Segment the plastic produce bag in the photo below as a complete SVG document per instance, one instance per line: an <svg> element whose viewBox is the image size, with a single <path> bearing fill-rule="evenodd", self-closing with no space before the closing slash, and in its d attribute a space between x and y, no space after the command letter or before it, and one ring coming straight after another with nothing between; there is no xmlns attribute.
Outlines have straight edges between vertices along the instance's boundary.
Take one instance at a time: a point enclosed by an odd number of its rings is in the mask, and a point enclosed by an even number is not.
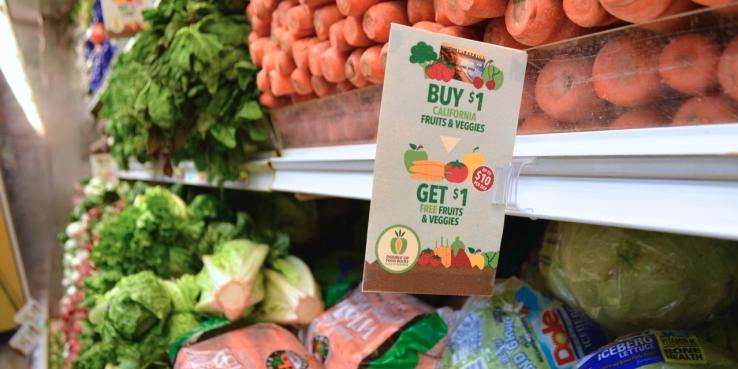
<svg viewBox="0 0 738 369"><path fill-rule="evenodd" d="M469 369L473 368L500 369L556 369L560 368L573 369L578 359L595 350L608 342L603 331L593 322L582 313L557 301L547 298L516 278L511 278L495 286L495 296L491 298L471 298L463 309L469 312L451 334L443 358L443 369Z"/></svg>
<svg viewBox="0 0 738 369"><path fill-rule="evenodd" d="M667 331L649 330L622 337L580 361L576 369L696 369L701 368L708 369L733 369L738 368L738 362L727 353L701 340L685 331Z"/></svg>
<svg viewBox="0 0 738 369"><path fill-rule="evenodd" d="M178 354L174 369L232 368L253 369L279 369L283 368L298 369L319 369L323 367L305 349L294 335L285 329L273 324L257 324L243 329L231 331L193 345L182 348Z"/></svg>
<svg viewBox="0 0 738 369"><path fill-rule="evenodd" d="M735 302L738 286L738 246L735 242L679 235L570 223L550 223L540 255L540 268L548 287L558 297L568 303L578 307L607 329L620 334L647 329L689 329Z"/></svg>
<svg viewBox="0 0 738 369"><path fill-rule="evenodd" d="M382 368L391 369L434 368L438 359L433 356L447 334L448 326L443 313L436 312L429 306L410 295L377 293L365 294L357 290L317 318L308 328L305 338L306 345L310 350L323 364L326 369L351 369L364 368L377 369Z"/></svg>

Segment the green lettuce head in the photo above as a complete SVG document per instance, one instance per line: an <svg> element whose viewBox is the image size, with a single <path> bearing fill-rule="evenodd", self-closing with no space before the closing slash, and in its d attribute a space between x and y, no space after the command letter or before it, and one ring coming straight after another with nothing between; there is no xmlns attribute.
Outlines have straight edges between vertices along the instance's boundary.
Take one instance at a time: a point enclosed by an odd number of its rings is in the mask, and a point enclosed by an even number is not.
<svg viewBox="0 0 738 369"><path fill-rule="evenodd" d="M151 329L161 322L165 322L172 308L171 300L166 289L157 277L152 273L147 271L122 278L116 286L106 294L107 306L105 321L113 327L118 335L128 340L136 340L143 336Z"/></svg>
<svg viewBox="0 0 738 369"><path fill-rule="evenodd" d="M561 299L578 307L611 332L624 333L644 329L690 328L727 307L735 300L738 289L738 246L733 242L695 237L571 223L552 223L547 231L540 257L541 271L550 290Z"/></svg>

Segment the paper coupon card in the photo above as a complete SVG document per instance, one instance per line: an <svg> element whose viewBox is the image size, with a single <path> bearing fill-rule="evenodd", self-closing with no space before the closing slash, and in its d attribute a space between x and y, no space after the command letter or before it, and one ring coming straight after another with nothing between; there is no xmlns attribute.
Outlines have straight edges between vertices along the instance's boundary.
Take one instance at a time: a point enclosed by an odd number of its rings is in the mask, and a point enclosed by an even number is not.
<svg viewBox="0 0 738 369"><path fill-rule="evenodd" d="M511 162L527 56L526 52L392 24L380 113L372 197L366 249L363 285L364 291L384 291L426 294L485 295L492 294L504 221L505 204L493 204L493 191L507 179L497 176L497 169L509 166Z"/></svg>

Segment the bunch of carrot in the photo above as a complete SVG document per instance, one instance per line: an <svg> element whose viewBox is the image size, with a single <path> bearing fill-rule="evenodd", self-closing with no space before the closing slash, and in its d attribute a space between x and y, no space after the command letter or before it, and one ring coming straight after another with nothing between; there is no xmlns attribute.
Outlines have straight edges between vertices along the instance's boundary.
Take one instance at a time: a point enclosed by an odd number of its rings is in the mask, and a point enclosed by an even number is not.
<svg viewBox="0 0 738 369"><path fill-rule="evenodd" d="M594 58L577 55L560 55L546 63L536 74L528 74L524 87L519 133L539 133L574 129L578 130L635 128L650 127L668 124L675 125L735 122L738 118L738 36L723 47L711 37L697 33L680 33L670 37L656 37L646 33L639 35L621 36L613 38L604 43Z"/></svg>

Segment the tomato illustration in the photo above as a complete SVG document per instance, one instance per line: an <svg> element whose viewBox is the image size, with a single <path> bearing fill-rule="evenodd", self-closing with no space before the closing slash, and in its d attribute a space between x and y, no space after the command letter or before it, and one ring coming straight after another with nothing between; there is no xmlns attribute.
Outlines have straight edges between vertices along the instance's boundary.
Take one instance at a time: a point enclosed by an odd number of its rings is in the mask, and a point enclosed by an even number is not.
<svg viewBox="0 0 738 369"><path fill-rule="evenodd" d="M460 183L466 180L468 174L468 170L467 165L457 160L452 162L447 163L445 167L445 177L449 182L456 183Z"/></svg>

